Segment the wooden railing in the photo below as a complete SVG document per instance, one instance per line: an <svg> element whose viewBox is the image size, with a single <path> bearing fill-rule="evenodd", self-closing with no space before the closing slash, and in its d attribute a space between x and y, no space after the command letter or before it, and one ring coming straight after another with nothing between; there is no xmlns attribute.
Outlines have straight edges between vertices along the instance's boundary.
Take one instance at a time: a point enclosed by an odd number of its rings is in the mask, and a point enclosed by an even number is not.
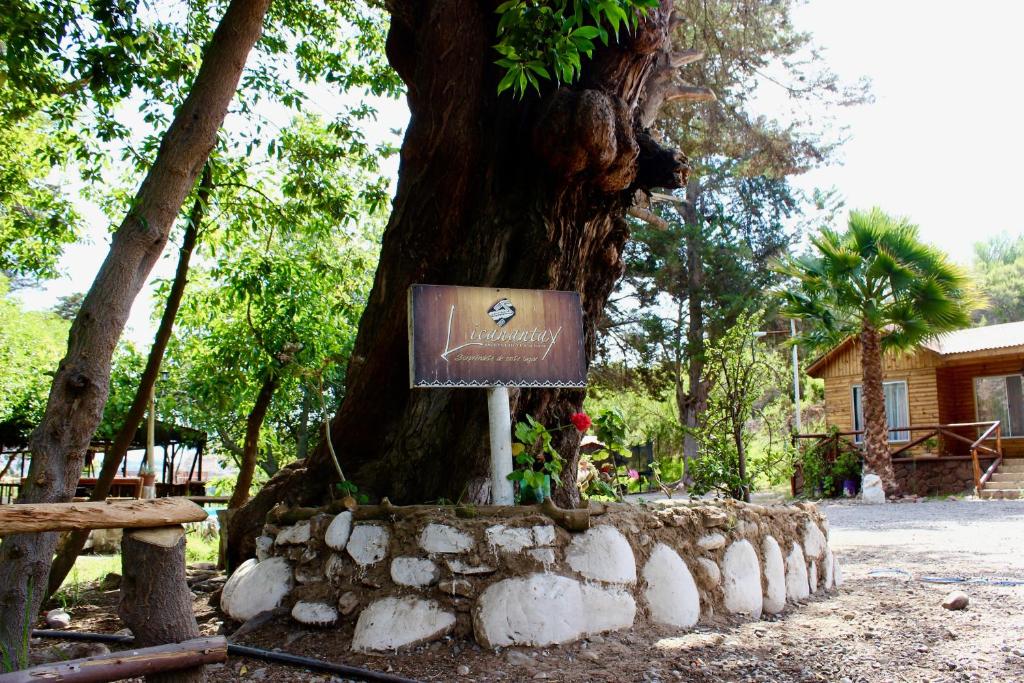
<svg viewBox="0 0 1024 683"><path fill-rule="evenodd" d="M906 442L890 443L890 457L896 457L925 442L932 438L942 438L947 444L953 442L962 443L966 445L972 459L975 487L978 492L999 466L1003 457L1000 421L983 421L959 423L918 425L888 429L889 433L898 432L921 433ZM864 434L864 429L823 433L799 434L793 435L794 445L799 449L799 440L814 439L813 448L824 448L825 460L830 463L834 462L839 452L839 439L844 438L854 438ZM984 473L981 472L979 457L982 454L993 456L994 460ZM985 429L978 438L972 439L957 432L969 429ZM982 442L995 440L995 448ZM854 444L859 447L863 444Z"/></svg>

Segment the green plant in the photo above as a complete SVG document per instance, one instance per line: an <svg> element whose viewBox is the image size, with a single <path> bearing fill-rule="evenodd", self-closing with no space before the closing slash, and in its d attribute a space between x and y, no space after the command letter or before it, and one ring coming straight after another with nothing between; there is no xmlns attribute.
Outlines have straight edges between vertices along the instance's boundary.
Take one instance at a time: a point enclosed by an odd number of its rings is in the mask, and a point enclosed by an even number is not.
<svg viewBox="0 0 1024 683"><path fill-rule="evenodd" d="M366 493L360 492L357 485L348 479L335 483L335 492L343 498L347 497L351 497L359 504L367 504L369 501L369 497Z"/></svg>
<svg viewBox="0 0 1024 683"><path fill-rule="evenodd" d="M937 438L933 436L934 437L930 437L923 442L925 452L929 453L933 453L937 451L939 442Z"/></svg>
<svg viewBox="0 0 1024 683"><path fill-rule="evenodd" d="M552 444L552 432L528 414L525 421L517 422L514 433L518 443L513 444L512 450L515 461L519 467L508 475L508 479L535 490L544 490L546 475L555 483L561 483L560 475L563 468L563 460ZM566 425L555 428L555 432L572 425Z"/></svg>
<svg viewBox="0 0 1024 683"><path fill-rule="evenodd" d="M837 481L852 480L859 479L862 471L861 459L858 451L854 448L843 448L841 441L840 451L832 466L832 472L833 476Z"/></svg>

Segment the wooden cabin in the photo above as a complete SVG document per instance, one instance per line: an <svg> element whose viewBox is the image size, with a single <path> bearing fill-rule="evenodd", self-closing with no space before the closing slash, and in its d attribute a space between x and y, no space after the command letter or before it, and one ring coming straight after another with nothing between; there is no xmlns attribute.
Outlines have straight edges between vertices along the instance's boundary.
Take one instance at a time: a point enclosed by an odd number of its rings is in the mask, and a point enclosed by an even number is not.
<svg viewBox="0 0 1024 683"><path fill-rule="evenodd" d="M939 337L903 354L886 354L882 359L890 448L903 491L924 495L969 490L979 483L974 471L974 453L977 449L982 473L999 468L998 456L1024 459L1024 321L956 331ZM826 422L858 443L862 438L863 422L860 393L862 378L859 340L852 336L814 361L807 369L809 376L824 379Z"/></svg>

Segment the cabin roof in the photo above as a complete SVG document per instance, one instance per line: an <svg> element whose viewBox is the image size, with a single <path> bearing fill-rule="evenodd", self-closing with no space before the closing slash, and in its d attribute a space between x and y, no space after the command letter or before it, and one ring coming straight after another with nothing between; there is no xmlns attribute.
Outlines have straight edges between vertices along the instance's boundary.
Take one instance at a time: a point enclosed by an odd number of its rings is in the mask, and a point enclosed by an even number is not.
<svg viewBox="0 0 1024 683"><path fill-rule="evenodd" d="M1024 350L1024 321L1014 322L959 330L941 335L922 343L918 346L944 358L950 359L959 355L984 351L1020 347ZM855 340L855 336L850 336L814 360L807 368L807 373L815 377Z"/></svg>

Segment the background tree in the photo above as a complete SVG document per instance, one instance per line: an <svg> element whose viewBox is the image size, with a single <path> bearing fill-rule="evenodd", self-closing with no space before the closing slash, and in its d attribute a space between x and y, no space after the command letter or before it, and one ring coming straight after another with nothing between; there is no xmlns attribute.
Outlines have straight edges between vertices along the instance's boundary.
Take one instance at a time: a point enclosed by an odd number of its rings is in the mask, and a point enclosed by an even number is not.
<svg viewBox="0 0 1024 683"><path fill-rule="evenodd" d="M1024 236L1012 237L1005 233L974 245L975 254L972 271L978 287L985 296L985 304L974 312L974 318L977 324L985 325L1020 321L1024 320Z"/></svg>
<svg viewBox="0 0 1024 683"><path fill-rule="evenodd" d="M918 227L905 218L892 217L875 208L867 211L850 211L847 231L840 233L827 227L812 239L813 251L807 255L788 259L779 271L795 281L781 290L786 315L809 320L802 337L814 347L829 348L852 336L858 341L863 375L864 459L866 468L879 476L888 495L899 493L888 447L888 430L884 401L882 356L885 351L906 351L932 336L969 326L971 308L977 301L966 273L950 262L944 253L918 239Z"/></svg>

